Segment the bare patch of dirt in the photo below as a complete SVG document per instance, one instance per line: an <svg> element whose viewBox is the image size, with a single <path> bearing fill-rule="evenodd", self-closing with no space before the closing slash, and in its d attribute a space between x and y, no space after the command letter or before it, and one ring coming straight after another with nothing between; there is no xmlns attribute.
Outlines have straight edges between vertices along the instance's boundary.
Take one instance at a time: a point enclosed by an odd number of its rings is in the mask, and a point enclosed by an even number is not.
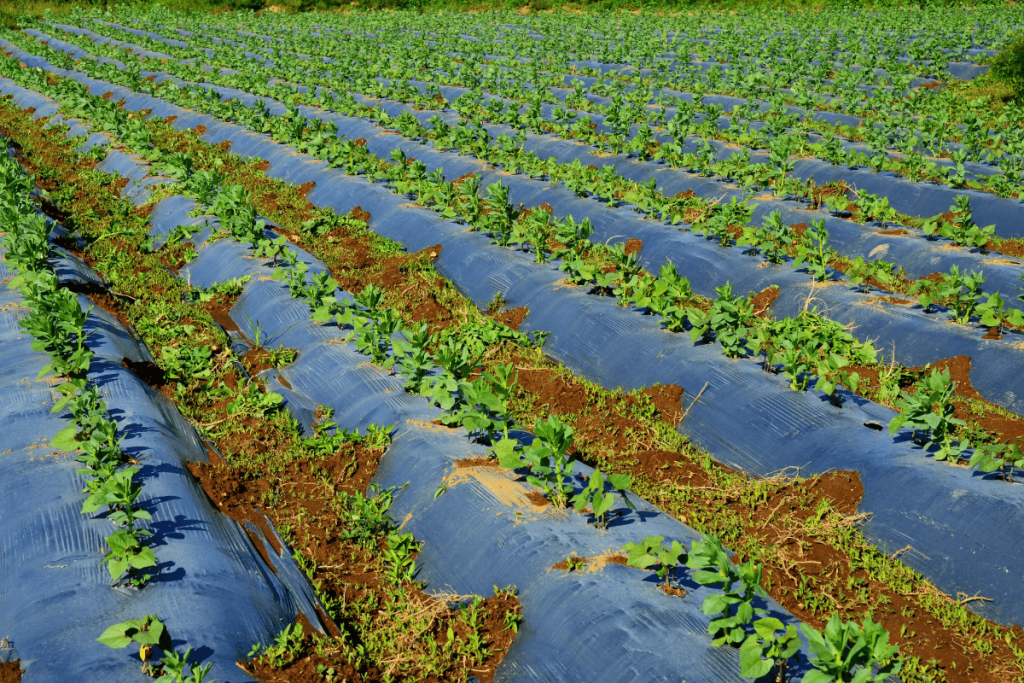
<svg viewBox="0 0 1024 683"><path fill-rule="evenodd" d="M760 318L766 318L770 317L770 307L780 294L780 289L774 285L766 288L754 296L752 300L754 315Z"/></svg>
<svg viewBox="0 0 1024 683"><path fill-rule="evenodd" d="M521 324L529 312L528 307L518 307L510 310L495 312L490 314L491 318L517 332Z"/></svg>

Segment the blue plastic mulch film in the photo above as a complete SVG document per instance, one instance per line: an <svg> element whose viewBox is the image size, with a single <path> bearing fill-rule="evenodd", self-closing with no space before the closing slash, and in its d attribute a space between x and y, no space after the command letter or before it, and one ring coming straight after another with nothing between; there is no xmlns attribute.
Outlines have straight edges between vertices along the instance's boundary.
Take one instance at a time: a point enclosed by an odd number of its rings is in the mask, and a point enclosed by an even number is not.
<svg viewBox="0 0 1024 683"><path fill-rule="evenodd" d="M303 415L307 405L329 405L339 426L365 428L374 423L394 425L393 440L372 482L384 487L399 487L389 512L424 545L417 558L417 579L427 581L427 591L489 595L495 586L516 586L525 619L510 650L496 670L495 681L589 681L599 675L615 681L685 680L712 682L734 678L739 668L736 650L712 647L706 633L709 619L699 611L707 590L685 579L683 598L663 593L654 574L605 562L625 544L655 534L690 545L701 536L665 513L637 498L638 511L629 511L619 502L613 511L624 513L603 532L588 524L586 516L548 506L536 507L526 496L532 489L513 471L492 467L458 467L456 460L485 458L489 449L469 441L464 432L434 425L441 413L402 389L402 379L374 366L350 344L341 344L346 330L311 323L307 303L291 298L286 288L269 278L272 269L249 257L248 248L223 239L199 248L199 256L181 273L200 287L244 275L253 276L230 313L244 330L243 320L259 320L270 329L281 329L280 344L299 350L297 361L279 371L286 383L277 382L275 371L269 371L267 387L282 394L293 414ZM565 573L551 568L572 554L595 559L592 571ZM772 615L794 624L793 619L772 601L761 603ZM157 217L152 228L160 234L174 228L172 223ZM591 474L591 468L577 464L576 492L585 486L578 476ZM807 669L805 652L797 658L798 671ZM586 629L569 628L573 624L587 624Z"/></svg>
<svg viewBox="0 0 1024 683"><path fill-rule="evenodd" d="M895 208L912 215L929 216L944 212L958 194L966 194L971 197L976 218L981 225L994 224L999 235L1006 237L1020 237L1019 219L1022 212L1019 201L1001 198L989 193L973 190L958 190L933 183L911 182L889 173L880 174L864 169L853 170L817 161L799 161L794 170L795 176L805 179L814 176L819 183L831 180L844 180L859 191L867 191L887 197ZM51 44L76 56L87 54L80 48L66 44L34 29L29 29L30 34L46 38ZM991 175L999 172L993 165L968 162L965 167L975 176ZM108 39L88 29L52 24L55 28L82 35L101 42ZM735 146L712 140L717 159L727 158L738 152ZM438 90L451 100L470 91L465 88L442 86ZM610 131L601 115L583 114L593 120L601 130ZM756 152L750 163L768 163L768 153ZM727 107L743 101L736 98L718 98L711 96L707 101L722 99ZM552 120L554 105L546 104L542 106L544 118ZM262 63L270 63L264 55L258 55L245 51L246 55ZM955 166L951 160L935 158L934 163L948 167ZM843 147L865 150L864 144L846 142ZM428 83L412 81L409 83L424 92ZM672 97L693 98L685 93L665 93ZM699 138L691 137L690 151L694 151ZM728 119L720 119L719 128L728 128ZM819 111L816 116L841 116ZM180 42L161 37L161 41L175 44ZM421 118L430 117L434 112L421 112ZM668 139L667 134L656 134L657 139ZM754 122L752 128L763 127L763 122ZM666 116L675 112L674 107L668 107ZM630 135L634 135L639 128L635 124ZM605 101L609 98L598 97L592 101ZM594 80L582 77L584 83ZM487 99L496 99L488 94ZM384 83L388 79L377 79Z"/></svg>
<svg viewBox="0 0 1024 683"><path fill-rule="evenodd" d="M200 254L180 274L198 287L246 275L253 276L231 313L236 322L259 320L270 329L282 329L277 340L300 353L297 362L279 372L286 384L273 371L267 376L268 386L284 395L293 414L309 423L313 416L306 408L322 404L335 408L334 420L347 427L366 427L372 423L395 425L395 438L374 481L384 486L404 486L390 512L425 545L417 559L422 568L419 578L438 591L487 594L496 586L516 585L527 620L495 677L501 681L587 681L604 673L622 681L683 680L715 682L735 675L739 667L736 649L713 647L706 633L710 619L699 608L709 590L682 578L683 598L663 592L650 572L603 563L626 543L657 534L690 545L701 536L638 498L636 510L612 510L623 513L603 532L588 524L586 516L532 504L526 496L530 488L514 472L485 467L456 469L454 460L485 456L488 449L468 442L465 432L433 426L439 414L422 399L403 392L400 379L372 365L349 344L341 343L346 331L313 324L306 303L292 299L285 287L271 278L272 269L251 258L246 247L227 239L203 246L208 230L191 237ZM153 236L168 235L195 206L194 201L173 196L161 202L149 216ZM572 553L595 559L591 570L569 575L551 569ZM794 619L771 600L756 601L767 613L793 625ZM105 358L132 354L121 347L110 353L101 345L96 353ZM806 651L794 659L796 672L808 669ZM169 406L164 408L190 436L191 428ZM113 394L136 397L111 383L101 385ZM121 370L143 392L154 393L126 370ZM570 623L588 623L585 634L565 626ZM209 521L193 512L187 518L197 525ZM591 475L591 468L579 466L577 475ZM586 484L577 476L574 483L578 491ZM111 410L120 410L120 402L109 400ZM214 620L209 628L231 628ZM192 481L180 471L175 481ZM29 641L34 634L19 633L19 639ZM85 267L74 263L70 270L77 272ZM138 428L140 439L148 436L144 428ZM124 343L139 345L125 334ZM193 435L192 451L200 448ZM78 680L92 680L87 672ZM136 359L146 358L140 348Z"/></svg>
<svg viewBox="0 0 1024 683"><path fill-rule="evenodd" d="M932 461L909 443L909 435L888 436L864 425L886 425L894 413L877 405L849 399L841 410L830 406L820 392L793 393L780 381L763 373L755 361L728 361L715 347L692 346L686 338L665 333L655 321L563 285L558 271L529 264L525 255L489 246L485 236L468 233L427 211L413 208L382 187L333 171L261 136L215 119L79 76L95 89L110 90L132 110L152 108L153 116L179 116L173 124L181 130L204 124L208 142L231 141L235 153L269 160L268 175L297 183L315 180L317 185L307 196L311 202L346 213L358 204L372 214L371 227L415 250L440 242L444 247L436 266L480 306L490 301L495 291L502 291L511 306L527 305L531 311L524 328L552 330L547 352L581 375L611 387L633 388L671 382L689 389L688 402L706 381L709 386L681 429L718 459L762 476L800 462L804 474L838 468L859 470L866 490L861 510L872 514L864 529L868 538L893 552L910 544L921 554L907 554L905 561L950 594L1014 596L1020 580L1017 552L995 528L981 528L972 521L993 514L1009 520L1021 518L1021 498L1016 488ZM979 613L1001 623L1020 623L1020 610L1011 599L972 604ZM957 500L957 515L949 515L949 500Z"/></svg>
<svg viewBox="0 0 1024 683"><path fill-rule="evenodd" d="M242 527L215 509L184 466L187 461L206 462L206 451L190 425L169 402L122 365L122 358L137 362L151 360L147 350L110 315L94 307L87 323L90 349L95 353L88 378L100 391L124 438L122 450L141 463L136 480L144 483L140 507L152 515L152 521L139 523L155 535L146 542L155 552L159 563L150 582L142 591L129 587L111 588L108 570L100 564L104 539L115 530L104 514L79 514L84 499L77 463L68 454L53 450L47 443L68 421L50 412L56 396L52 381L35 379L48 357L30 349L31 338L18 327L21 296L5 287L0 292L0 353L7 371L0 375L0 423L4 424L0 470L4 503L0 510L0 628L21 661L27 682L137 680L140 676L137 649L113 650L95 640L109 625L156 613L165 622L177 650L193 647L192 662L216 664L211 672L221 683L253 680L233 664L246 655L254 642L269 642L301 612L318 625L317 600L280 537L268 540L258 528L249 530L267 549L273 568L267 566ZM66 256L55 265L63 281L99 281L84 263ZM7 281L12 275L0 261L0 279Z"/></svg>
<svg viewBox="0 0 1024 683"><path fill-rule="evenodd" d="M841 285L815 285L806 274L794 272L788 265L771 265L743 255L740 249L721 248L690 233L682 233L623 209L609 209L600 203L579 198L567 190L540 181L489 170L484 161L433 151L422 145L385 133L368 122L302 107L299 112L307 116L318 116L339 126L339 134L364 139L370 151L385 159L397 148L425 163L429 172L444 167L452 178L470 172L480 175L484 185L498 181L510 186L510 200L532 206L544 201L552 205L556 216L590 217L595 227L594 241L613 242L636 236L645 243L640 263L652 273L665 263L674 263L692 282L696 293L714 297L714 288L729 279L738 292L757 291L772 285L779 285L781 294L772 307L778 316L794 316L810 303L838 322L854 326L860 339L872 339L880 350L910 368L965 354L973 359L972 380L975 387L990 401L1017 412L1024 412L1024 372L1007 376L1005 369L1020 365L1018 333L1007 333L1005 340L984 339L987 329L945 324L940 314L927 314L919 307L890 301L886 297L856 293ZM879 235L847 221L828 218L825 224L842 238L854 238L875 256L901 252L911 252L900 264L928 263L921 271L952 265L973 269L980 259L954 249L952 257L923 239L909 240ZM1016 287L1020 269L999 263L995 257L986 257L986 272L995 286ZM767 201L757 209L755 220L780 205L791 220L807 219L806 211L789 207L786 202ZM223 96L247 102L263 99L237 90L222 88ZM687 181L686 189L713 183L689 174L672 171ZM551 140L550 145L579 150L583 146ZM283 112L283 104L270 102L271 112ZM923 342L906 344L912 338ZM1008 296L1015 305L1024 304Z"/></svg>
<svg viewBox="0 0 1024 683"><path fill-rule="evenodd" d="M985 271L987 291L1014 292L1019 286L1020 260L997 254L988 255L965 249L947 249L948 241L933 241L916 232L905 235L893 235L891 230L880 230L874 225L863 226L820 212L830 233L830 244L847 257L861 256L867 260L881 258L892 260L906 270L908 277L916 278L948 270L954 265L963 270ZM742 199L744 193L735 186L681 170L629 159L621 155L596 155L593 148L575 142L556 140L549 136L529 135L525 148L543 157L552 156L561 162L612 164L626 178L639 182L655 179L667 195L690 190L705 197ZM367 122L302 108L303 114L329 119L338 124L340 134L371 139L375 142L374 151L385 156L392 148L416 149L417 158L424 156L430 170L444 166L449 169L460 161L451 161L451 155L424 151L418 143L411 141L404 142ZM788 222L805 222L813 216L797 203L768 197L758 197L758 207L753 218L756 223L771 211L779 210ZM419 110L398 103L356 96L367 104L380 106L393 115L408 111L424 123L437 112ZM231 88L217 87L224 97L250 102L262 99ZM802 169L829 166L820 162L806 161L797 163L797 173ZM504 126L487 126L493 136L516 132ZM884 181L888 188L888 176L869 173L865 177L868 182ZM912 194L928 193L929 184L916 183ZM730 156L736 150L726 148L722 143L715 142L723 156ZM542 182L516 179L527 187L540 187ZM1023 307L1024 303L1009 295L1008 302L1011 307ZM978 192L982 201L1000 198ZM278 114L284 108L271 102L271 110ZM442 113L450 122L459 118L453 113ZM447 91L464 89L441 88L451 98L457 93ZM949 205L938 202L934 208L944 210ZM562 214L556 201L556 215ZM161 81L167 76L154 73ZM171 79L180 85L187 84L177 79ZM952 201L953 194L941 201ZM756 267L754 262L745 262L750 267ZM51 40L55 46L63 41Z"/></svg>

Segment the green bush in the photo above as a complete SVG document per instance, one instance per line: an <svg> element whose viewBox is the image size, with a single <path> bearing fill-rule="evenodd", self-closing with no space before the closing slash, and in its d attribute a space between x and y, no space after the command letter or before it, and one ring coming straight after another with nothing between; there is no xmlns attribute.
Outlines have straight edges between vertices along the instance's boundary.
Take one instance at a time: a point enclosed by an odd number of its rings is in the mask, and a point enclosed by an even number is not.
<svg viewBox="0 0 1024 683"><path fill-rule="evenodd" d="M1014 91L1017 96L1024 96L1024 36L1017 36L1004 46L1002 50L989 61L990 73L992 77L1007 84Z"/></svg>

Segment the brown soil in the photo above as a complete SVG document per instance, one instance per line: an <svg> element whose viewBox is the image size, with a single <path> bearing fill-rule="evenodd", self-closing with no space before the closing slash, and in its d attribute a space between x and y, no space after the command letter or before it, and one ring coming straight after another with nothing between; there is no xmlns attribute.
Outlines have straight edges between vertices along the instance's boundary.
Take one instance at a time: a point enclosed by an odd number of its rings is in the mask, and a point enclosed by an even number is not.
<svg viewBox="0 0 1024 683"><path fill-rule="evenodd" d="M521 324L529 312L528 307L518 307L510 310L495 312L490 314L491 318L517 332Z"/></svg>
<svg viewBox="0 0 1024 683"><path fill-rule="evenodd" d="M808 224L800 222L791 226L797 239L802 238L804 234L809 228Z"/></svg>
<svg viewBox="0 0 1024 683"><path fill-rule="evenodd" d="M642 241L636 238L631 238L627 240L625 245L624 252L627 256L634 253L638 253L643 247Z"/></svg>
<svg viewBox="0 0 1024 683"><path fill-rule="evenodd" d="M22 679L22 671L20 668L20 660L16 660L9 662L0 662L0 683L19 683Z"/></svg>
<svg viewBox="0 0 1024 683"><path fill-rule="evenodd" d="M355 219L369 224L371 218L371 214L367 211L363 209L358 205L354 207L350 213L350 216Z"/></svg>
<svg viewBox="0 0 1024 683"><path fill-rule="evenodd" d="M251 350L245 354L240 359L247 372L251 375L255 375L265 370L274 368L275 367L271 360L271 353L265 348Z"/></svg>
<svg viewBox="0 0 1024 683"><path fill-rule="evenodd" d="M879 296L877 297L872 297L865 300L865 303L869 303L879 301L900 305L912 305L917 303L916 301L894 296Z"/></svg>
<svg viewBox="0 0 1024 683"><path fill-rule="evenodd" d="M1008 256L1021 258L1024 257L1024 240L1016 239L1011 240L1002 240L998 243L990 241L983 247L987 251L997 252Z"/></svg>
<svg viewBox="0 0 1024 683"><path fill-rule="evenodd" d="M315 576L322 594L336 605L357 605L366 600L390 603L395 589L382 580L380 549L363 546L344 536L346 525L337 496L365 491L384 451L359 444L345 443L336 452L322 457L276 460L272 470L252 457L261 447L261 438L252 432L257 425L247 425L236 439L222 439L218 444L236 466L211 458L210 464L193 462L187 465L213 504L232 519L257 525L273 546L268 549L255 533L248 532L253 545L266 562L270 562L269 552L282 553L266 524L265 512L279 528L287 524L293 549L300 551L317 569ZM314 641L311 626L304 624L304 643L297 657L276 669L260 658L238 665L262 681L323 681L316 669L318 664L347 672L350 681L389 681L388 672L373 668L359 672L344 663L344 646L328 640L326 653ZM520 612L516 598L502 594L483 600L483 627L479 629L493 654L473 671L482 680L489 680L515 634L503 630L505 611ZM432 614L431 633L440 643L447 642L447 629L450 625L458 638L468 637L470 630L445 603L424 594L416 585L404 584L402 590L416 610ZM330 620L321 616L323 628L339 636ZM441 683L435 676L421 679Z"/></svg>
<svg viewBox="0 0 1024 683"><path fill-rule="evenodd" d="M125 358L122 361L122 365L136 374L141 380L154 389L172 399L174 398L174 392L173 387L168 387L164 371L157 365L151 361L134 362L129 359Z"/></svg>
<svg viewBox="0 0 1024 683"><path fill-rule="evenodd" d="M230 315L230 311L234 303L236 297L229 297L225 295L220 295L205 304L206 311L210 314L214 321L222 327L227 332L240 332L239 328Z"/></svg>
<svg viewBox="0 0 1024 683"><path fill-rule="evenodd" d="M491 467L496 468L500 466L494 458L481 457L483 458L469 458L457 460L455 462L456 468Z"/></svg>
<svg viewBox="0 0 1024 683"><path fill-rule="evenodd" d="M909 234L909 231L902 229L893 229L891 230L886 230L877 232L878 235L893 236L904 235Z"/></svg>
<svg viewBox="0 0 1024 683"><path fill-rule="evenodd" d="M985 399L971 384L970 375L972 360L967 356L958 356L948 359L939 359L929 367L943 371L948 369L955 384L956 396L981 402L987 410L980 416L971 410L970 405L963 400L953 400L954 417L969 422L974 422L983 429L997 435L997 441L1003 443L1015 441L1024 447L1024 419L1006 416L1000 413L995 405ZM880 387L879 376L877 369L859 366L849 368L861 375L862 386L858 393L871 394ZM925 367L904 368L899 384L900 388L914 394L914 385L918 378L925 375Z"/></svg>
<svg viewBox="0 0 1024 683"><path fill-rule="evenodd" d="M650 398L661 419L673 426L677 426L682 419L683 411L681 404L684 388L674 384L652 386L645 389L640 393Z"/></svg>
<svg viewBox="0 0 1024 683"><path fill-rule="evenodd" d="M774 285L766 288L754 296L752 300L754 315L760 318L770 318L770 307L780 294L780 289Z"/></svg>
<svg viewBox="0 0 1024 683"><path fill-rule="evenodd" d="M67 284L66 288L76 293L87 296L93 304L113 316L127 329L132 329L129 319L125 316L121 302L106 289L91 283L87 284L72 282ZM68 249L74 253L78 251L77 255L84 255L81 251Z"/></svg>
<svg viewBox="0 0 1024 683"><path fill-rule="evenodd" d="M552 369L527 369L527 358L515 363L520 369L520 380L532 408L559 414L572 424L576 437L575 454L589 464L634 475L633 491L697 530L718 535L737 552L740 563L754 557L765 564L763 584L773 598L799 618L821 629L833 612L852 619L870 609L881 620L905 653L923 660L936 659L950 680L994 683L1003 680L990 669L1004 658L994 654L984 667L977 666L977 655L955 630L946 628L912 595L900 594L851 561L850 555L831 544L823 543L819 532L810 532L805 524L825 500L829 503L825 526L852 527L858 524L857 508L864 490L856 472L836 471L801 482L779 477L760 484L750 478L744 486L761 487L755 497L734 483L723 489L722 477L739 475L723 465L670 450L659 450L656 439L648 439L639 423L622 414L629 411L623 399L609 405L605 397L600 408L579 382ZM940 602L951 600L928 586L930 599ZM964 365L958 360L954 369L962 373ZM814 592L806 592L805 585L818 586ZM956 675L971 668L967 677ZM621 437L629 429L630 439ZM871 552L866 544L860 552Z"/></svg>
<svg viewBox="0 0 1024 683"><path fill-rule="evenodd" d="M835 472L803 482L776 479L722 488L726 469L679 452L654 450L661 439L640 421L629 418L629 411L640 406L641 397L617 397L613 403L591 401L584 388L584 397L572 422L577 434L577 453L590 462L609 463L614 471L630 471L630 459L637 478L635 491L697 529L722 535L724 543L737 550L739 560L770 547L765 574L772 595L798 616L819 627L831 612L856 615L882 607L875 615L896 635L905 625L908 636L893 637L908 652L924 661L933 656L955 680L1000 681L991 666L1012 658L999 639L994 640L996 662L973 668L980 661L967 640L940 626L913 595L896 595L885 585L871 580L862 569L852 570L848 556L796 523L815 515L816 503L828 499L832 510L822 523L841 527L854 526L856 519L843 516L853 514L862 492L856 473ZM324 592L347 605L375 586L372 572L366 571L379 554L354 552L330 531L337 528L337 519L316 514L335 499L335 487L324 493L319 460L312 465L308 462L290 462L280 476L257 470L242 479L257 489L272 487L285 498L266 510L278 525L300 519L303 525L292 527L295 548L322 565L339 556L345 561L332 571L319 570L317 577L326 576ZM249 420L240 426L247 436L218 443L224 451L259 453L261 421ZM552 396L573 398L581 385L551 368L526 370L560 376L561 382L540 383ZM824 607L809 604L798 590L805 582L818 587L810 596L827 599ZM868 603L862 604L854 599L854 586L866 589ZM258 506L261 501L240 499L235 507ZM367 474L356 458L356 479ZM295 484L291 490L278 487L283 479ZM750 487L760 487L754 499L747 497ZM949 600L944 595L928 593L938 601ZM420 273L407 273L406 284ZM370 576L363 584L353 578ZM228 467L222 464L201 466L211 468ZM865 545L857 552L872 553ZM687 497L674 495L685 490ZM915 579L908 584L922 585Z"/></svg>
<svg viewBox="0 0 1024 683"><path fill-rule="evenodd" d="M1003 338L999 327L989 327L987 333L981 338L988 340L1002 340Z"/></svg>
<svg viewBox="0 0 1024 683"><path fill-rule="evenodd" d="M661 583L658 587L663 591L668 594L673 596L682 597L686 596L686 591L683 589L674 587L669 584L665 583Z"/></svg>
<svg viewBox="0 0 1024 683"><path fill-rule="evenodd" d="M545 507L551 504L549 500L538 490L532 490L526 494L527 499L535 506L540 507Z"/></svg>

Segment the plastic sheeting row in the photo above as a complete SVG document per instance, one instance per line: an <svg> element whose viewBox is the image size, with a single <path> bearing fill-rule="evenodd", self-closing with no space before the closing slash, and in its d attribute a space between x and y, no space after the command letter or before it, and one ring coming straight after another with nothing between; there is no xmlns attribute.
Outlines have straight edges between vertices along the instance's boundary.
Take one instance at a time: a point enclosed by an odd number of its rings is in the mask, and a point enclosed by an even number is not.
<svg viewBox="0 0 1024 683"><path fill-rule="evenodd" d="M312 180L317 183L306 199L344 214L359 205L372 214L371 228L416 250L439 242L444 246L436 267L482 307L500 290L511 306L525 305L531 309L522 329L552 331L546 351L580 375L610 387L630 388L673 382L689 389L688 402L705 381L710 384L680 429L720 460L761 476L797 464L805 474L836 468L859 470L866 492L860 509L872 515L863 528L867 537L890 551L911 544L920 554L907 555L906 561L951 595L960 591L994 597L994 603L971 603L981 613L1001 623L1021 623L1024 610L1017 599L1024 550L1006 541L1004 526L1024 518L1024 502L1018 488L933 461L910 443L909 434L901 433L894 438L865 425L885 425L893 416L892 411L853 399L837 410L819 392L792 392L782 381L763 372L756 361L725 359L715 347L693 346L685 336L666 334L657 322L574 288L566 288L557 269L530 264L526 255L488 245L487 238L437 218L432 212L411 207L384 188L343 174L270 139L225 122L79 75L98 94L110 91L131 110L152 109L151 116L179 116L172 125L183 130L205 125L203 139L211 143L229 141L235 153L268 160L268 175L298 184ZM1000 525L977 522L999 518Z"/></svg>
<svg viewBox="0 0 1024 683"><path fill-rule="evenodd" d="M52 415L53 383L35 377L49 359L30 348L31 339L18 327L20 295L3 287L0 293L0 351L7 371L0 375L0 421L4 425L0 466L4 505L0 509L0 626L20 660L28 682L48 683L144 680L135 651L111 649L95 640L110 625L153 613L168 626L175 648L193 647L192 661L216 663L212 673L222 683L253 680L234 665L257 642L268 642L301 612L317 625L316 598L279 535L269 540L255 527L245 530L215 509L185 468L186 461L206 462L206 451L190 425L169 402L122 365L122 358L137 362L153 360L144 346L107 313L95 307L85 325L94 359L88 377L99 389L124 438L121 448L141 464L136 480L144 484L140 505L153 519L141 525L155 534L147 541L159 559L155 575L144 589L110 586L110 575L101 563L104 538L114 530L104 515L80 515L82 482L73 459L48 447L46 442L65 426L67 413ZM100 282L85 264L65 254L55 267L63 282ZM268 547L282 547L282 556L268 552L273 567L266 566L246 532ZM45 109L43 98L24 95L21 104ZM8 280L12 274L0 262L0 279ZM134 164L121 158L117 163L125 168ZM83 309L90 303L80 296Z"/></svg>

